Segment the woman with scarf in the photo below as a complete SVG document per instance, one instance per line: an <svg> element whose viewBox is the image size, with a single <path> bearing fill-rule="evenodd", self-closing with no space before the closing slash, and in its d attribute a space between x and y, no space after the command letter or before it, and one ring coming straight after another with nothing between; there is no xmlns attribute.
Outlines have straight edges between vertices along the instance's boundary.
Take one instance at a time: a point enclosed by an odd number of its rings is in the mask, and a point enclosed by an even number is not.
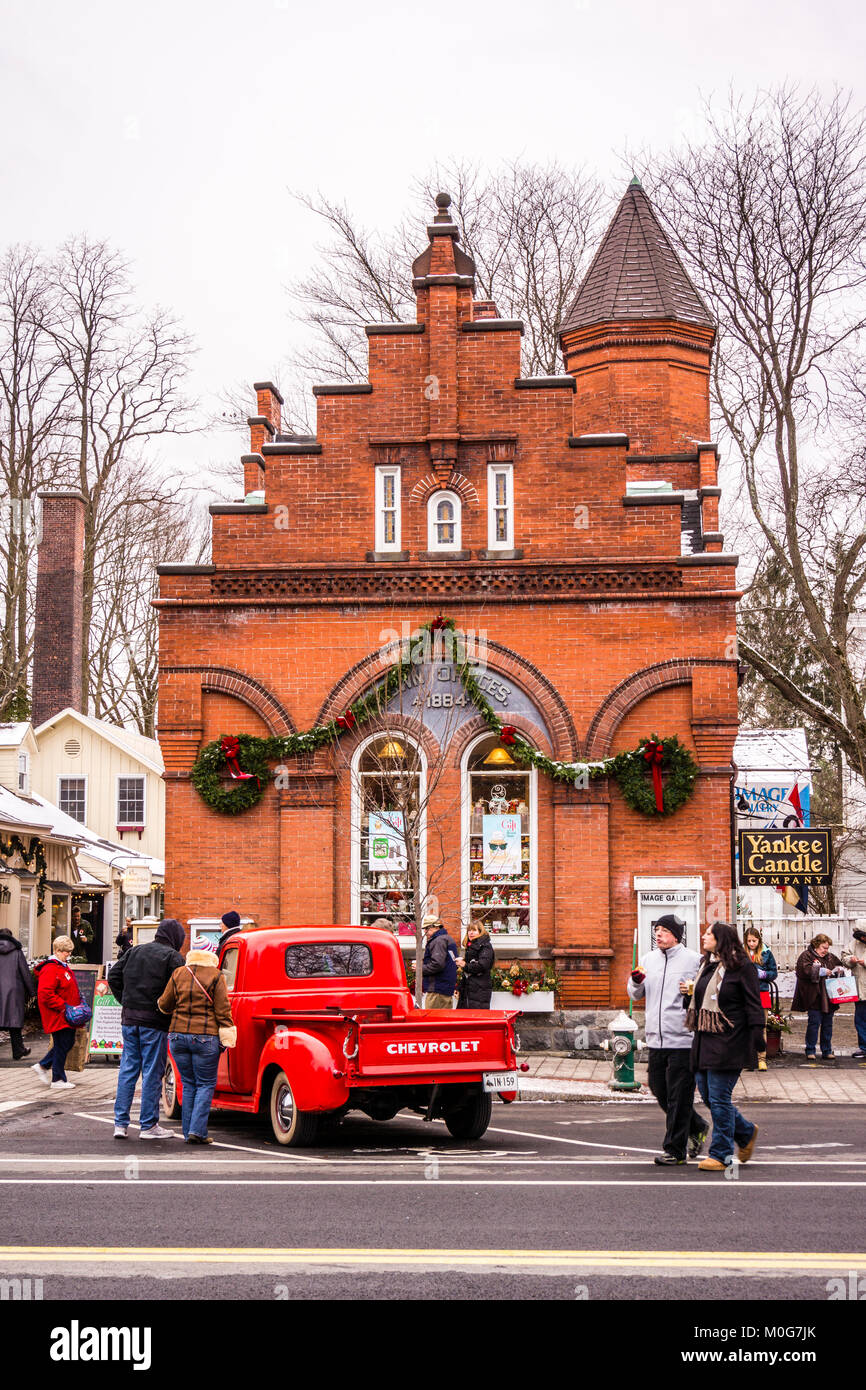
<svg viewBox="0 0 866 1390"><path fill-rule="evenodd" d="M778 967L770 948L764 946L762 934L756 926L749 926L744 932L744 944L747 954L756 967L761 995L761 1000L765 1013L765 1030L762 1044L758 1050L758 1071L767 1071L766 1050L766 1014L771 1006L771 997L768 987L778 976Z"/></svg>
<svg viewBox="0 0 866 1390"><path fill-rule="evenodd" d="M792 1012L807 1012L807 1024L805 1038L805 1056L808 1061L816 1061L816 1047L820 1038L821 1055L824 1060L835 1060L832 1042L833 1021L838 1005L829 999L825 982L827 978L836 977L845 973L843 964L830 950L832 943L828 935L820 933L813 937L809 946L797 959L795 992L792 1002Z"/></svg>
<svg viewBox="0 0 866 1390"><path fill-rule="evenodd" d="M691 1066L701 1096L710 1111L714 1128L708 1154L697 1166L703 1171L723 1171L733 1162L735 1146L737 1161L745 1164L752 1156L759 1128L740 1114L732 1102L732 1094L742 1070L755 1065L757 1051L763 1040L764 1019L756 967L745 951L732 925L717 921L708 926L702 940L703 961L690 996L687 980L680 985L687 1011L687 1025L694 1034L691 1052Z"/></svg>

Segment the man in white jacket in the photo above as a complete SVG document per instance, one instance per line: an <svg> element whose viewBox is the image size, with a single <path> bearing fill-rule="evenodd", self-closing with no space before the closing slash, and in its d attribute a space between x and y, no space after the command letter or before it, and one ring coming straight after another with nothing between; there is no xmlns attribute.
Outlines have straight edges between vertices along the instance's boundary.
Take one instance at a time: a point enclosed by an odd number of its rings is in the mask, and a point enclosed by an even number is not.
<svg viewBox="0 0 866 1390"><path fill-rule="evenodd" d="M697 1157L708 1135L708 1126L693 1107L695 1083L690 1064L692 1036L686 1027L686 1012L679 986L682 981L695 979L702 957L682 944L686 924L674 914L664 914L652 924L657 949L650 951L640 960L640 967L631 973L627 988L631 999L645 999L645 1033L649 1049L648 1082L650 1089L666 1115L667 1122L662 1154L653 1159L657 1165L672 1166L685 1164L687 1149L689 1157Z"/></svg>

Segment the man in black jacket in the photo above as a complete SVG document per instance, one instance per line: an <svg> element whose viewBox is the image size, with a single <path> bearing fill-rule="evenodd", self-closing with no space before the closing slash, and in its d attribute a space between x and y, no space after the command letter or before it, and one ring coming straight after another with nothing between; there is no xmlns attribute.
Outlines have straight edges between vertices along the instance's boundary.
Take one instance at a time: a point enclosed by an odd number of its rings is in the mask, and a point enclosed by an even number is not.
<svg viewBox="0 0 866 1390"><path fill-rule="evenodd" d="M115 1101L115 1138L126 1139L135 1088L140 1074L142 1080L140 1108L140 1137L144 1139L172 1138L172 1131L159 1127L159 1095L167 1058L169 1017L158 1010L157 1003L175 969L184 964L180 949L185 937L184 928L175 919L165 919L159 924L154 941L134 947L122 955L109 970L108 982L115 997L122 1005L123 1047Z"/></svg>

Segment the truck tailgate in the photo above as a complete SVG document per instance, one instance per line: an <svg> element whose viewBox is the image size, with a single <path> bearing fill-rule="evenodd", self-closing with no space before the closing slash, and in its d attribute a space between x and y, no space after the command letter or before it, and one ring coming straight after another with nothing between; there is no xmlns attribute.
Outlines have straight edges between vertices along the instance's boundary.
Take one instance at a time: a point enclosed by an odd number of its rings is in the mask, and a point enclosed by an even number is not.
<svg viewBox="0 0 866 1390"><path fill-rule="evenodd" d="M350 1085L402 1079L447 1081L451 1077L463 1079L489 1071L509 1070L515 1063L508 1020L515 1015L497 1011L427 1011L419 1010L406 1019L387 1022L360 1022L358 1026L358 1053L350 1072Z"/></svg>

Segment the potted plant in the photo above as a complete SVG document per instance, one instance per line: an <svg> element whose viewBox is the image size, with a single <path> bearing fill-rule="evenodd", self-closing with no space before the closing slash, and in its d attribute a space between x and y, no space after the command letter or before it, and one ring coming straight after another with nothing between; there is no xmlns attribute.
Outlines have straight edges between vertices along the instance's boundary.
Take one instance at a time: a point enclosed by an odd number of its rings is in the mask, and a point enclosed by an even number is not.
<svg viewBox="0 0 866 1390"><path fill-rule="evenodd" d="M491 1009L519 1009L524 1012L552 1012L555 1006L554 997L560 983L559 976L551 964L530 965L519 962L514 963L495 968L492 972L493 992L490 1005Z"/></svg>
<svg viewBox="0 0 866 1390"><path fill-rule="evenodd" d="M779 1056L783 1051L783 1044L782 1037L784 1033L790 1033L791 1029L787 1018L780 1011L768 1010L766 1018L767 1058Z"/></svg>

